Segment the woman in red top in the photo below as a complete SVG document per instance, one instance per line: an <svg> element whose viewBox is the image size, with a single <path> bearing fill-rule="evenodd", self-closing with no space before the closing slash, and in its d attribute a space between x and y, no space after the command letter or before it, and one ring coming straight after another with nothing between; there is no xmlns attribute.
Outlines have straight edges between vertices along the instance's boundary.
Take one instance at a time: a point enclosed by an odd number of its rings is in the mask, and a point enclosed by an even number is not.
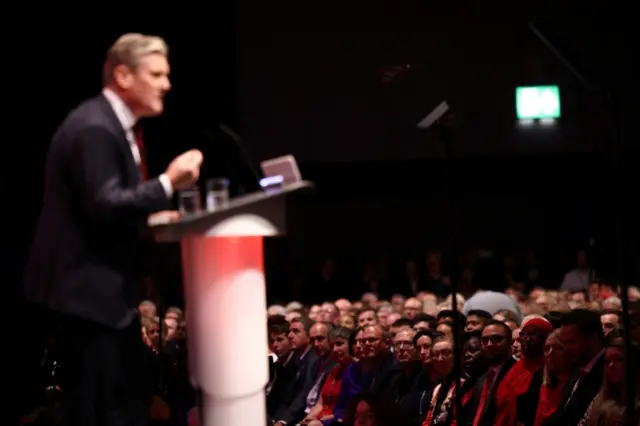
<svg viewBox="0 0 640 426"><path fill-rule="evenodd" d="M551 416L555 411L560 401L563 389L571 369L571 364L565 353L564 344L559 330L555 330L547 339L544 347L545 363L545 368L543 374L543 383L539 395L539 400L535 417L534 426L541 426L545 420Z"/></svg>
<svg viewBox="0 0 640 426"><path fill-rule="evenodd" d="M338 364L328 373L321 390L320 396L317 403L300 423L301 425L314 426L324 426L330 424L334 419L333 411L340 392L343 374L347 366L351 364L352 360L351 351L349 345L349 339L352 331L344 327L337 327L330 332L330 343L332 346L332 357Z"/></svg>

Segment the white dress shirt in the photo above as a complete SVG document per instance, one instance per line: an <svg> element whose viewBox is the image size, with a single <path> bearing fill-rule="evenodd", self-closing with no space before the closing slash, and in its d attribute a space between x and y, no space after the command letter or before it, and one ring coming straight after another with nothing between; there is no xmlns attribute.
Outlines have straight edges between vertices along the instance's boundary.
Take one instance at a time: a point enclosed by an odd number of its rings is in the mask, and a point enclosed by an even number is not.
<svg viewBox="0 0 640 426"><path fill-rule="evenodd" d="M140 167L142 159L133 129L136 123L136 119L129 107L127 106L117 94L108 88L103 88L103 94L113 109L115 114L123 128L131 150L132 155L136 164ZM168 198L171 198L173 194L173 187L169 178L166 174L162 174L158 178L163 187Z"/></svg>

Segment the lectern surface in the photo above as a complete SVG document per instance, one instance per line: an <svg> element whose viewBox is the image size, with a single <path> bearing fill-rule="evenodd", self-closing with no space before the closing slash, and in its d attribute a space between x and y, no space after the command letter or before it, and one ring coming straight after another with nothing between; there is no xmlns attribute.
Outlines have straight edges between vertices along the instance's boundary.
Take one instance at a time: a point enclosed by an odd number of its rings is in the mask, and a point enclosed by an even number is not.
<svg viewBox="0 0 640 426"><path fill-rule="evenodd" d="M158 241L177 241L188 236L269 236L280 235L284 233L286 220L286 198L295 193L304 192L313 188L313 184L307 180L277 188L251 193L231 199L227 205L212 211L204 210L200 212L183 216L180 220L169 223L150 224L150 229Z"/></svg>

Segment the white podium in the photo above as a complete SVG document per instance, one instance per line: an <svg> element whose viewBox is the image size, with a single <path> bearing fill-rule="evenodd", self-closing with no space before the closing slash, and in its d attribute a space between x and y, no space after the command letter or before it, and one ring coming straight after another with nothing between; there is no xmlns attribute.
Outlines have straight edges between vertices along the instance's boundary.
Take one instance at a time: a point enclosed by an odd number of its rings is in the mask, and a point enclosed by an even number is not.
<svg viewBox="0 0 640 426"><path fill-rule="evenodd" d="M263 238L284 234L286 230L286 205L289 198L297 194L311 190L313 186L310 182L301 182L276 189L233 198L225 208L184 217L178 222L150 226L157 242L181 242L188 339L190 381L201 393L201 426L266 426L266 413L264 389L268 381L266 293L263 260Z"/></svg>

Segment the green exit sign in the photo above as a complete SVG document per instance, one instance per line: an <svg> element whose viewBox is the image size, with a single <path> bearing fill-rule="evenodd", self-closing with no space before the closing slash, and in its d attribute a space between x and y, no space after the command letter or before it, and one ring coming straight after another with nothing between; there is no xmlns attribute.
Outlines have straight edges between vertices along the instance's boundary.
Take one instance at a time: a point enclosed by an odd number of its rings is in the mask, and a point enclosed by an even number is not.
<svg viewBox="0 0 640 426"><path fill-rule="evenodd" d="M518 120L549 119L553 119L561 117L561 110L560 95L558 86L532 86L528 87L516 87L516 111Z"/></svg>

